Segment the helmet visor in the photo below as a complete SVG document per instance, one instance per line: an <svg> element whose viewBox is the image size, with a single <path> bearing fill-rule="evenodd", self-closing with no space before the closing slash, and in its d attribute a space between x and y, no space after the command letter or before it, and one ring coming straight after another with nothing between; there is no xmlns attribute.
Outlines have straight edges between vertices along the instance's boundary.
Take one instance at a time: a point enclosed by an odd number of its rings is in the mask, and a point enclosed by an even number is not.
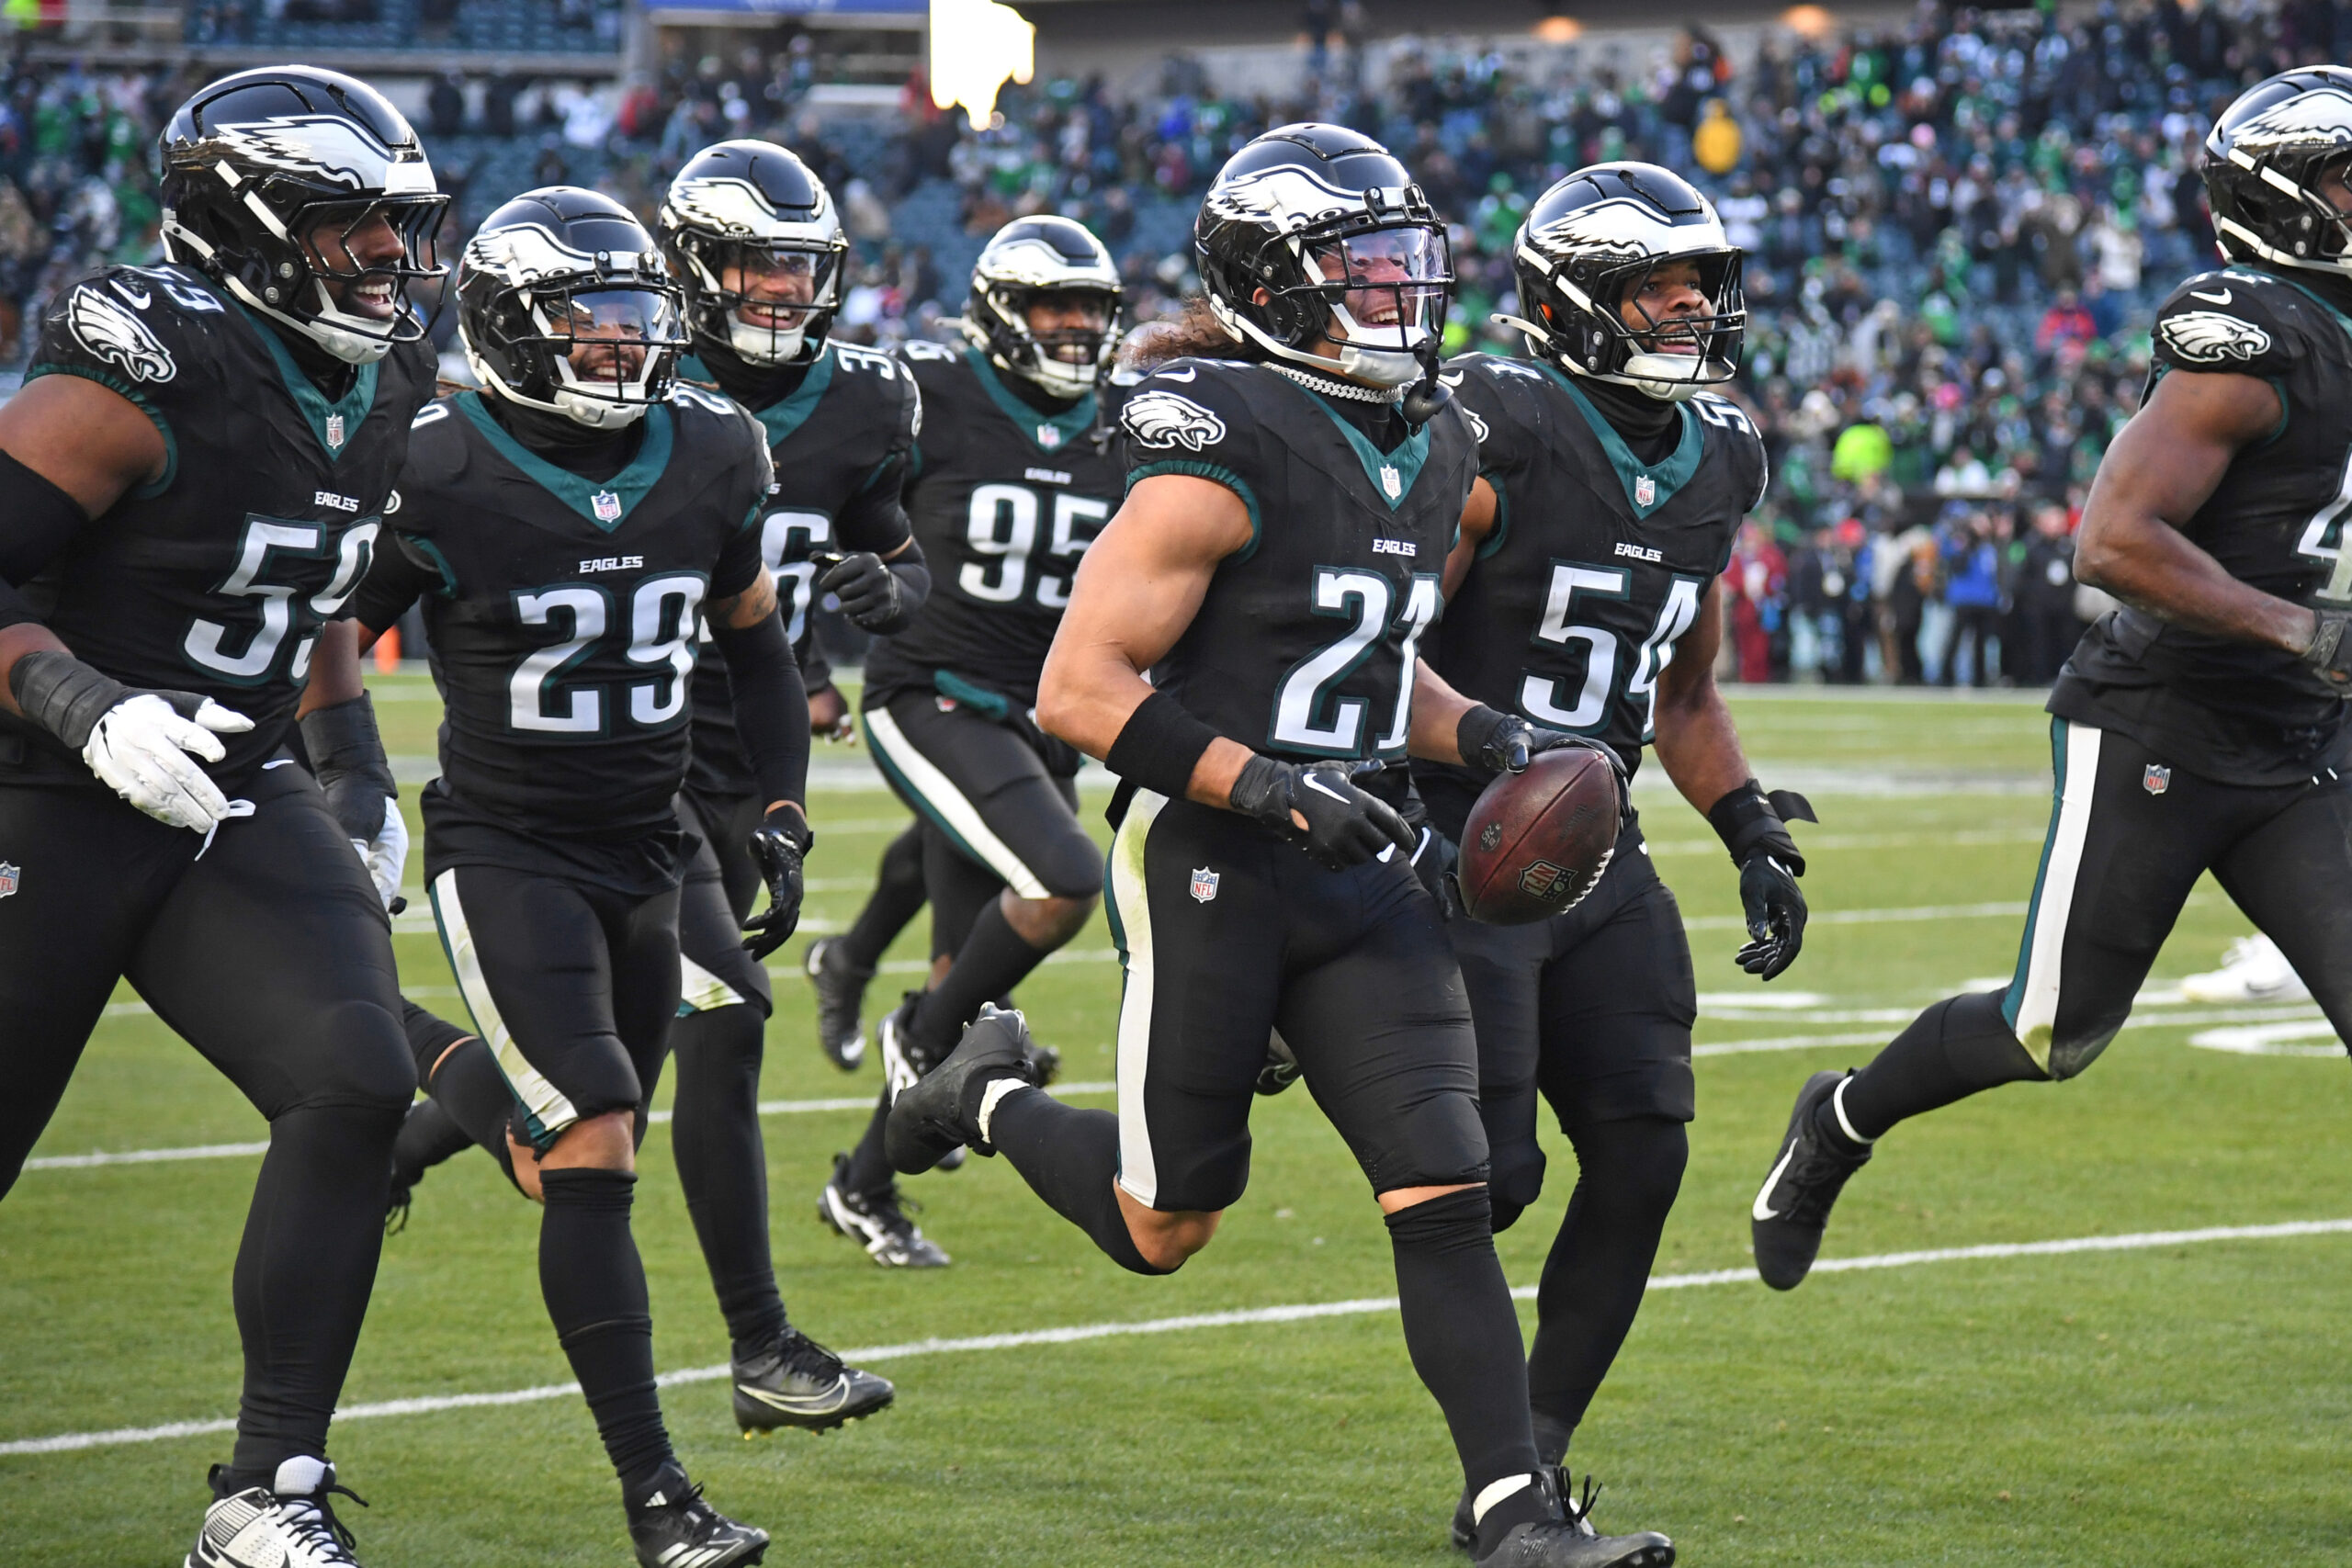
<svg viewBox="0 0 2352 1568"><path fill-rule="evenodd" d="M668 365L685 340L676 298L669 292L639 287L578 287L539 294L534 310L542 333L563 356L566 381L579 390L624 401L648 398L649 370L661 372L665 380Z"/></svg>
<svg viewBox="0 0 2352 1568"><path fill-rule="evenodd" d="M1322 277L1324 294L1342 310L1354 330L1351 340L1370 346L1410 348L1442 327L1443 309L1453 281L1448 247L1442 232L1430 226L1411 225L1363 231L1310 246L1307 260Z"/></svg>
<svg viewBox="0 0 2352 1568"><path fill-rule="evenodd" d="M288 227L329 308L345 318L345 324L377 323L394 339L406 335L395 330L406 316L401 299L410 284L446 280L449 269L439 261L435 240L449 198L437 193L366 199L313 201L300 206Z"/></svg>
<svg viewBox="0 0 2352 1568"><path fill-rule="evenodd" d="M715 256L719 291L740 321L753 328L790 333L807 326L813 313L837 308L842 254L831 247L781 242L772 243L731 243L719 249Z"/></svg>

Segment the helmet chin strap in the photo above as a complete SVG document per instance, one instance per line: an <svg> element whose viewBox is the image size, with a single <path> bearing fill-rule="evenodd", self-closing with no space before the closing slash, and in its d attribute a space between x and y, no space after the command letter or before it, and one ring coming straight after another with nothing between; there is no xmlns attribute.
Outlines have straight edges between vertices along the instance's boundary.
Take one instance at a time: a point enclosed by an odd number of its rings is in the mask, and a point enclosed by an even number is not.
<svg viewBox="0 0 2352 1568"><path fill-rule="evenodd" d="M1564 370L1581 378L1626 387L1661 402L1680 402L1695 395L1702 387L1733 378L1730 372L1719 375L1704 374L1722 363L1696 356L1636 354L1627 355L1625 371L1607 373L1591 371L1566 354L1553 347L1549 333L1535 323L1519 316L1498 312L1489 317L1496 324L1516 329L1525 336L1532 351L1558 364Z"/></svg>
<svg viewBox="0 0 2352 1568"><path fill-rule="evenodd" d="M560 418L586 430L616 433L641 420L650 404L645 401L628 402L587 396L568 386L558 389L552 400L538 400L524 395L505 382L459 336L469 367L484 388L517 407Z"/></svg>
<svg viewBox="0 0 2352 1568"><path fill-rule="evenodd" d="M735 354L749 366L769 370L799 361L802 356L808 327L805 312L801 323L789 330L759 328L742 321L738 312L729 312L729 344Z"/></svg>

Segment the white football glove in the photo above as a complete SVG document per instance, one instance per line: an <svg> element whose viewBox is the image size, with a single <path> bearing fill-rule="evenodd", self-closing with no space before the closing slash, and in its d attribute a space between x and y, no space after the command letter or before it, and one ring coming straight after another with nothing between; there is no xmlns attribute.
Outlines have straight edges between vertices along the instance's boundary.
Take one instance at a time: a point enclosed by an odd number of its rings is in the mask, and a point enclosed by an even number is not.
<svg viewBox="0 0 2352 1568"><path fill-rule="evenodd" d="M94 774L141 811L169 825L209 835L219 823L232 816L230 802L197 762L222 761L226 752L217 735L244 733L254 728L249 718L204 697L188 716L164 694L141 691L127 696L98 717L80 754ZM173 694L186 702L188 694Z"/></svg>
<svg viewBox="0 0 2352 1568"><path fill-rule="evenodd" d="M352 840L388 912L396 912L411 837L395 800L386 798L383 826L373 841Z"/></svg>

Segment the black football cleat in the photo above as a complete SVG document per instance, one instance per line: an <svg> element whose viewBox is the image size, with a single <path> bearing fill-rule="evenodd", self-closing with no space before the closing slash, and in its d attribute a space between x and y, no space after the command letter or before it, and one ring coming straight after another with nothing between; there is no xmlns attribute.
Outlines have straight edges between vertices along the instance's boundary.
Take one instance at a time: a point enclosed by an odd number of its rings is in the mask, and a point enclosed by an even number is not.
<svg viewBox="0 0 2352 1568"><path fill-rule="evenodd" d="M883 1378L845 1365L837 1356L789 1326L767 1351L732 1363L732 1401L735 1418L747 1438L786 1427L821 1432L861 1419L889 1405L895 1397L894 1386Z"/></svg>
<svg viewBox="0 0 2352 1568"><path fill-rule="evenodd" d="M1041 1067L1021 1013L986 1006L947 1058L895 1098L885 1126L886 1154L892 1167L903 1174L916 1174L933 1168L944 1154L958 1145L968 1145L986 1155L994 1153L982 1142L977 1123L967 1115L967 1089L979 1081L1007 1077L1035 1088Z"/></svg>
<svg viewBox="0 0 2352 1568"><path fill-rule="evenodd" d="M803 967L816 993L818 1042L826 1057L842 1072L854 1072L864 1061L866 1044L863 1030L862 1005L865 992L874 975L873 969L859 969L848 960L838 938L820 938L811 942L804 953Z"/></svg>
<svg viewBox="0 0 2352 1568"><path fill-rule="evenodd" d="M1770 1287L1787 1292L1804 1281L1817 1257L1831 1208L1848 1179L1871 1157L1868 1146L1853 1155L1836 1145L1816 1125L1816 1111L1849 1074L1826 1071L1813 1075L1799 1092L1777 1160L1754 1201L1751 1216L1753 1251L1759 1276Z"/></svg>
<svg viewBox="0 0 2352 1568"><path fill-rule="evenodd" d="M646 1502L629 1510L628 1529L639 1568L728 1568L761 1562L771 1541L766 1531L729 1519L704 1500L700 1484L687 1484L684 1472L673 1463L662 1487Z"/></svg>
<svg viewBox="0 0 2352 1568"><path fill-rule="evenodd" d="M939 1268L950 1265L951 1257L927 1238L907 1215L895 1184L871 1194L849 1191L842 1179L848 1156L837 1154L833 1175L821 1192L818 1210L820 1220L838 1233L862 1244L877 1265L888 1268Z"/></svg>
<svg viewBox="0 0 2352 1568"><path fill-rule="evenodd" d="M1475 1558L1476 1568L1670 1568L1677 1558L1670 1539L1652 1530L1620 1536L1601 1536L1589 1518L1597 1489L1589 1479L1581 1503L1570 1492L1565 1469L1541 1471L1539 1483L1552 1506L1553 1517L1516 1526L1498 1541L1490 1551Z"/></svg>

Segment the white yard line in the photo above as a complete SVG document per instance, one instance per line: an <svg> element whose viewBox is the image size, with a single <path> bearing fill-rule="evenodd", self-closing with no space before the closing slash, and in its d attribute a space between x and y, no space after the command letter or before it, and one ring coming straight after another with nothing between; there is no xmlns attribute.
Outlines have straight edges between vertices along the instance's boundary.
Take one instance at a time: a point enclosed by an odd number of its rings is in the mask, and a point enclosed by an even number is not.
<svg viewBox="0 0 2352 1568"><path fill-rule="evenodd" d="M956 1338L935 1337L840 1351L851 1363L865 1364L924 1356L1069 1344L1099 1339L1379 1314L1396 1310L1397 1302L1385 1297L1283 1305L1137 1321L1100 1323ZM1928 1249L1818 1261L1812 1271L1822 1274L1903 1268L1927 1264L2153 1249L2205 1243L2296 1238L2352 1233L2352 1218ZM337 1411L338 1422L540 1402L578 1394L579 1384L569 1382L499 1392L424 1396L357 1404ZM231 1431L236 1423L226 1417L0 1442L0 1456L60 1452ZM1652 1278L1648 1289L1657 1291L1755 1282L1754 1270L1743 1268ZM664 1372L657 1381L665 1386L720 1380L730 1372L723 1364ZM1533 1286L1513 1291L1517 1299L1532 1299Z"/></svg>

